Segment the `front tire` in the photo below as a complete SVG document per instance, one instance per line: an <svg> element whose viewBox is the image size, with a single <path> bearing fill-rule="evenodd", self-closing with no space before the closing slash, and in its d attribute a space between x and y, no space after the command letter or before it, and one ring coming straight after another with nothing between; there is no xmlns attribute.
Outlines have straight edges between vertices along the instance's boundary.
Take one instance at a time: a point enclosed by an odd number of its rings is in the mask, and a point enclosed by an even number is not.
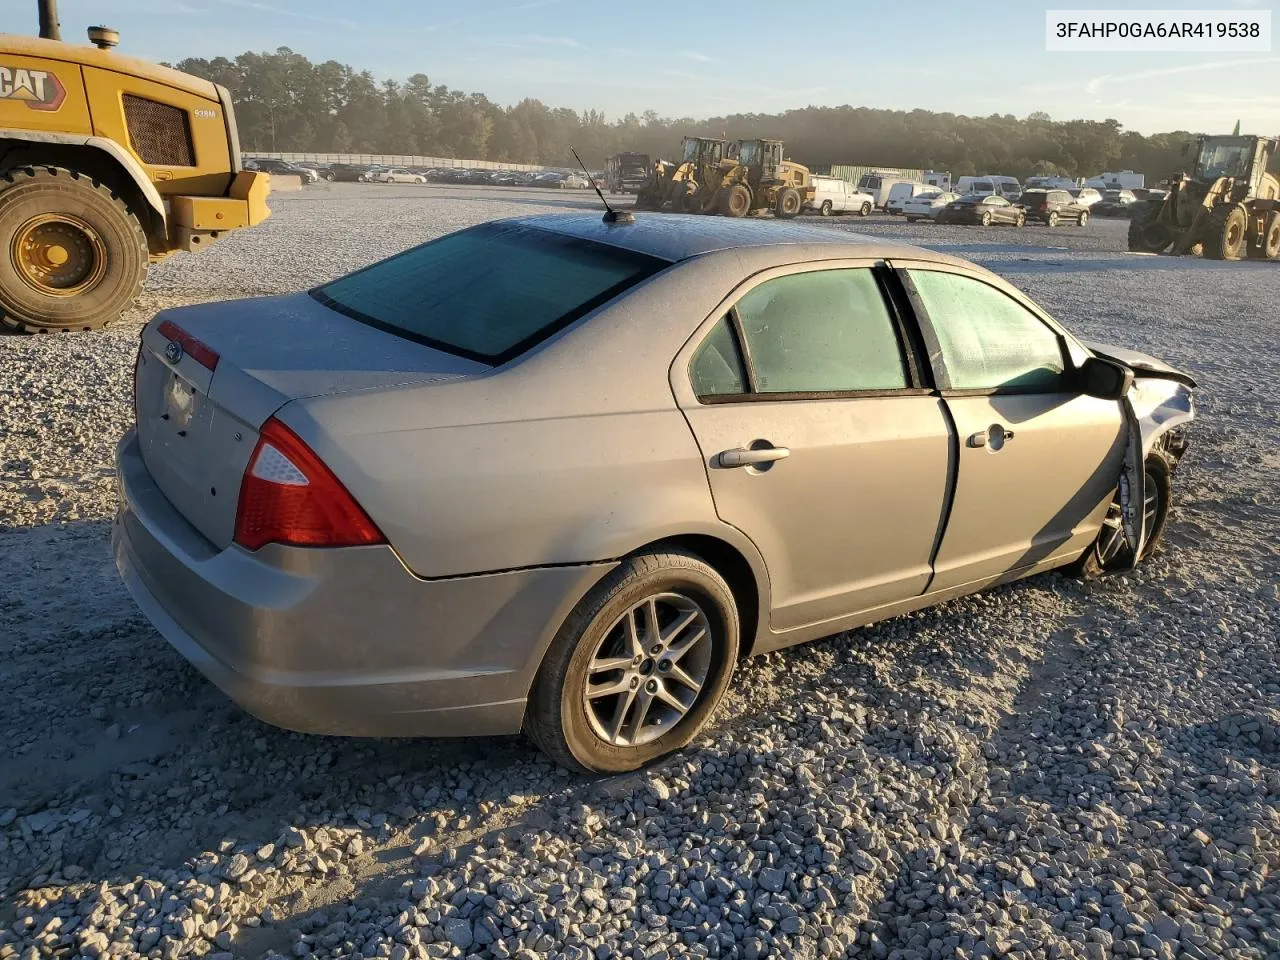
<svg viewBox="0 0 1280 960"><path fill-rule="evenodd" d="M868 217L872 211L872 205L868 202L864 202L859 212L862 217Z"/></svg>
<svg viewBox="0 0 1280 960"><path fill-rule="evenodd" d="M1059 215L1055 210L1049 213L1047 220L1047 225L1051 228L1057 227L1059 220Z"/></svg>
<svg viewBox="0 0 1280 960"><path fill-rule="evenodd" d="M1015 221L1015 226L1019 228L1025 227L1026 223L1026 218L1025 214L1018 214Z"/></svg>
<svg viewBox="0 0 1280 960"><path fill-rule="evenodd" d="M641 553L627 559L587 594L567 619L550 646L535 679L525 721L525 733L547 756L566 767L592 773L617 773L638 769L688 744L711 717L727 690L738 655L740 625L732 591L713 567L688 552L673 550Z"/></svg>
<svg viewBox="0 0 1280 960"><path fill-rule="evenodd" d="M721 211L726 216L736 218L744 217L749 212L751 204L751 193L749 188L742 184L733 184L724 190L721 200Z"/></svg>
<svg viewBox="0 0 1280 960"><path fill-rule="evenodd" d="M1148 455L1145 465L1145 477L1146 501L1143 506L1143 520L1145 539L1139 563L1145 561L1157 550L1161 543L1172 501L1172 478L1174 461L1160 450ZM1081 557L1068 568L1068 572L1084 579L1094 579L1116 569L1129 566L1132 560L1131 549L1124 543L1118 490L1097 538Z"/></svg>
<svg viewBox="0 0 1280 960"><path fill-rule="evenodd" d="M1078 227L1085 227L1089 222L1090 216L1087 211L1082 211L1079 215L1077 223Z"/></svg>
<svg viewBox="0 0 1280 960"><path fill-rule="evenodd" d="M778 195L774 212L776 217L780 219L790 219L795 217L799 214L801 206L800 194L795 189L785 188Z"/></svg>
<svg viewBox="0 0 1280 960"><path fill-rule="evenodd" d="M19 167L0 176L0 272L0 326L27 332L66 332L92 330L109 324L133 303L144 282L148 265L148 243L137 216L108 187L78 172L59 167Z"/></svg>

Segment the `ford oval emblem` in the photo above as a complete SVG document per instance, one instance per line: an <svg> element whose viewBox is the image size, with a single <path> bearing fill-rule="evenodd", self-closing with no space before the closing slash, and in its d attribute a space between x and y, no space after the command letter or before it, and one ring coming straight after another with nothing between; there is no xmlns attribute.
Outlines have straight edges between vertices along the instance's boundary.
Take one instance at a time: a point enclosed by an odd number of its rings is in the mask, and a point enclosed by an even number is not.
<svg viewBox="0 0 1280 960"><path fill-rule="evenodd" d="M179 362L183 355L183 349L181 343L177 341L169 341L166 346L164 352L166 357L170 362L175 363Z"/></svg>

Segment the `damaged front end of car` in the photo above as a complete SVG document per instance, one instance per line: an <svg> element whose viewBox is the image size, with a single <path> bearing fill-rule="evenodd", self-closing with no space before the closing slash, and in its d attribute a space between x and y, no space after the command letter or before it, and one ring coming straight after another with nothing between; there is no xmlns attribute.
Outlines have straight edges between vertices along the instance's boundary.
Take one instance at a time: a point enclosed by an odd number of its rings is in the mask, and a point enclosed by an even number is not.
<svg viewBox="0 0 1280 960"><path fill-rule="evenodd" d="M1170 471L1176 466L1188 447L1187 430L1195 415L1193 392L1196 383L1190 376L1148 355L1111 345L1088 343L1089 349L1102 358L1121 364L1133 374L1123 402L1129 434L1117 496L1131 569L1143 555L1148 532L1145 520L1147 459L1157 452L1168 458Z"/></svg>

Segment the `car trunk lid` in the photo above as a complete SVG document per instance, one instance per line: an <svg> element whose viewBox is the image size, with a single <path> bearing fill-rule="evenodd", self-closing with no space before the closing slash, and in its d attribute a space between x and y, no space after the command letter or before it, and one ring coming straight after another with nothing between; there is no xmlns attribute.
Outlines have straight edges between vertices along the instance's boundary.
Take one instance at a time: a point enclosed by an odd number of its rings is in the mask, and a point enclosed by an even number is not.
<svg viewBox="0 0 1280 960"><path fill-rule="evenodd" d="M239 487L263 423L290 400L467 377L487 371L488 366L391 335L328 309L304 293L280 297L209 304L162 312L142 332L135 379L135 415L142 457L158 488L198 531L219 549L232 542Z"/></svg>

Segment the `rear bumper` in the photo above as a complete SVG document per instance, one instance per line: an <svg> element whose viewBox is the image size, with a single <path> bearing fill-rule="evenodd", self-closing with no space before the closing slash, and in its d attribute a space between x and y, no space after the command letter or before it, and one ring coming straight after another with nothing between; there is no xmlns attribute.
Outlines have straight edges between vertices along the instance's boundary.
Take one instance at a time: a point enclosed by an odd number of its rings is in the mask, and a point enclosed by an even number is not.
<svg viewBox="0 0 1280 960"><path fill-rule="evenodd" d="M362 736L459 736L508 734L520 731L528 692L545 648L573 606L614 564L543 568L425 582L409 573L389 546L306 550L270 545L252 553L235 546L218 551L180 516L151 481L132 430L120 443L116 456L120 501L113 528L113 553L122 579L139 607L166 640L240 706L268 723L302 732Z"/></svg>

